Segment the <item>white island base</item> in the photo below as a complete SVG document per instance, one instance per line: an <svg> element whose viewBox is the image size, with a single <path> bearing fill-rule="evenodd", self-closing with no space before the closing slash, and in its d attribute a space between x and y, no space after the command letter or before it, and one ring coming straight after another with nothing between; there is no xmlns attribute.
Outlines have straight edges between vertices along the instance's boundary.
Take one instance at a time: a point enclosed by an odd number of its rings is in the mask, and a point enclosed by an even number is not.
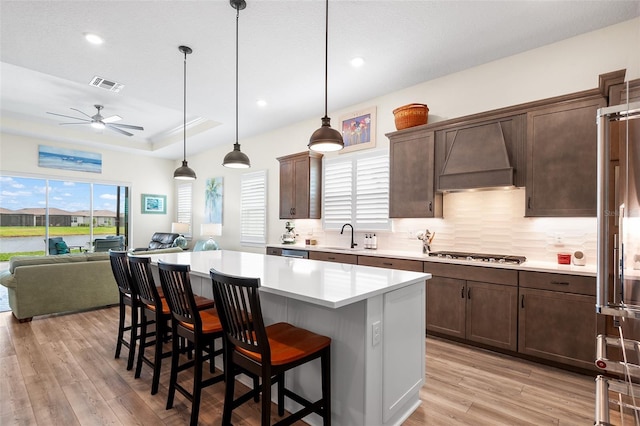
<svg viewBox="0 0 640 426"><path fill-rule="evenodd" d="M420 404L419 392L425 377L425 279L431 278L428 274L352 265L337 264L303 259L289 259L259 255L263 257L252 267L234 267L229 261L231 251L222 259L212 258L200 267L196 258L190 259L192 266L192 284L196 293L212 298L211 282L207 271L212 267L229 274L260 277L262 284L260 298L266 324L282 321L331 337L331 396L332 425L400 425ZM309 400L320 398L320 364L317 360L287 373L286 385ZM326 294L328 301L312 300L321 295L314 286L314 296L305 291L306 287L313 286L316 274L323 281L330 277L340 276L324 286L324 292L335 291L336 281L340 281L346 296L336 299L334 294ZM187 263L184 253L152 256L170 263ZM301 291L296 295L285 285L289 274ZM309 424L322 425L322 419L313 413L303 420ZM384 290L380 288L381 276L389 281ZM287 398L288 411L299 408ZM200 253L217 253L213 252L192 253L200 257ZM240 253L245 261L247 253Z"/></svg>

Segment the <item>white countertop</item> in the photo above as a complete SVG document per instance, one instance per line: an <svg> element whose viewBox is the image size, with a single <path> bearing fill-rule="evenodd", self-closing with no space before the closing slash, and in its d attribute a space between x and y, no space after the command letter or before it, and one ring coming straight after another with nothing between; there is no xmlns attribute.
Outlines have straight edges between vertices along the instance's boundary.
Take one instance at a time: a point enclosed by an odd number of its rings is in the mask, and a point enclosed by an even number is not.
<svg viewBox="0 0 640 426"><path fill-rule="evenodd" d="M263 291L335 309L341 307L430 279L431 274L329 262L273 256L261 254L222 250L210 251L158 254L150 256L154 265L159 260L169 263L189 264L193 275L209 278L209 272L212 267L226 274L260 278Z"/></svg>
<svg viewBox="0 0 640 426"><path fill-rule="evenodd" d="M416 260L428 262L455 264L518 270L540 272L569 274L595 277L597 272L595 265L578 266L574 265L561 265L554 262L530 261L528 260L521 264L507 264L439 258L420 253L406 251L378 249L377 250L363 249L351 249L347 248L341 249L333 247L326 247L318 245L278 244L269 244L268 247L275 247L286 249L313 251L331 252L364 256L387 257L411 260Z"/></svg>

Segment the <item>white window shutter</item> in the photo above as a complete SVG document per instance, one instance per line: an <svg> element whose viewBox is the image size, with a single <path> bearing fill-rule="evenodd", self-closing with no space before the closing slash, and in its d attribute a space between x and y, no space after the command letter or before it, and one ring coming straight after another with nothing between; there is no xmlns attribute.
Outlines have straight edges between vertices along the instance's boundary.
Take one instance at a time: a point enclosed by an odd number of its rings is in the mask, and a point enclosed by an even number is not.
<svg viewBox="0 0 640 426"><path fill-rule="evenodd" d="M266 244L266 175L266 171L261 171L248 173L241 175L241 244Z"/></svg>
<svg viewBox="0 0 640 426"><path fill-rule="evenodd" d="M189 239L193 233L192 226L192 200L193 184L190 182L186 182L177 184L177 222L182 223L188 223L190 226L190 232L183 235Z"/></svg>

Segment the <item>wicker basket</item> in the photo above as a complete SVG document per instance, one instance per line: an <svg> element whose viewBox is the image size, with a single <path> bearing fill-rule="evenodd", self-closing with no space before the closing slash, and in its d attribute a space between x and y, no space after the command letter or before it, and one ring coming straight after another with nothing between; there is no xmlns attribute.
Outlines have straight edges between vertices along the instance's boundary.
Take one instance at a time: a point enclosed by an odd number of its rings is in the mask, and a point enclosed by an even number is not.
<svg viewBox="0 0 640 426"><path fill-rule="evenodd" d="M397 130L400 130L420 125L426 124L428 120L428 115L429 109L427 105L414 103L415 104L410 104L394 109L393 112L395 120L395 125Z"/></svg>

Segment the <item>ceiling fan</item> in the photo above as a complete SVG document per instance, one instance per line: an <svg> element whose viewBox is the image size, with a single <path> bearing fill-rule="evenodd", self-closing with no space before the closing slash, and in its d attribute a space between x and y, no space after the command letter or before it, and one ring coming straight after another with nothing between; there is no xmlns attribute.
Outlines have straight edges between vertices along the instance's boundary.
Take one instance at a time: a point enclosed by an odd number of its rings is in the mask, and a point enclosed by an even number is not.
<svg viewBox="0 0 640 426"><path fill-rule="evenodd" d="M119 116L115 115L106 118L101 115L102 105L96 105L93 106L98 110L95 115L91 116L75 108L69 108L78 112L87 117L87 118L74 117L50 112L46 112L49 114L73 119L77 120L81 120L81 122L67 123L58 123L61 125L88 124L97 129L104 129L105 127L127 136L132 136L133 134L121 128L136 130L144 130L144 127L125 124L117 124L113 122L123 119Z"/></svg>

